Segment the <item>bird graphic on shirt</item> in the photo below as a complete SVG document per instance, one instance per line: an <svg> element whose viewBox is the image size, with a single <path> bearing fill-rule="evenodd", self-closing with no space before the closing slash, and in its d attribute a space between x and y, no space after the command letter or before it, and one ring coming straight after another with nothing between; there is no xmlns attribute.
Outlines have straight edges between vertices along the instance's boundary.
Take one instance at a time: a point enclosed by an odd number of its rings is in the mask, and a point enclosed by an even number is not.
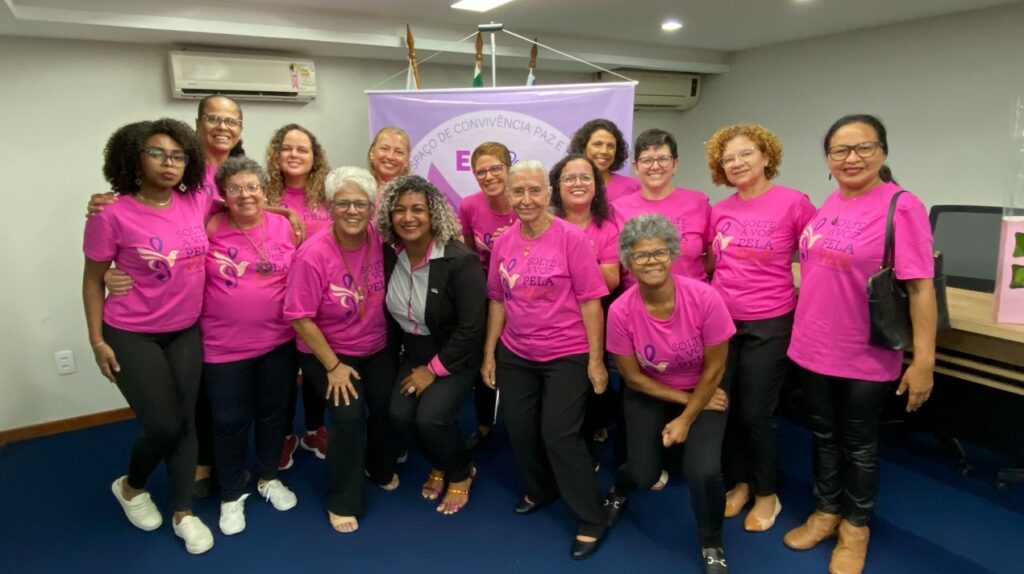
<svg viewBox="0 0 1024 574"><path fill-rule="evenodd" d="M339 303L342 307L347 308L353 304L357 304L360 298L359 294L352 290L345 287L336 285L332 283L329 285L331 291L334 296L338 297Z"/></svg>
<svg viewBox="0 0 1024 574"><path fill-rule="evenodd" d="M219 273L224 277L229 279L242 277L249 264L248 260L237 263L229 256L219 252L214 252L214 258L220 263L219 268Z"/></svg>
<svg viewBox="0 0 1024 574"><path fill-rule="evenodd" d="M149 268L155 271L160 271L159 267L161 264L165 265L168 269L173 267L178 253L178 250L173 250L166 256L157 251L139 247L137 250L141 258L147 262Z"/></svg>
<svg viewBox="0 0 1024 574"><path fill-rule="evenodd" d="M507 269L504 261L499 263L499 273L501 277L505 282L510 291L514 287L520 276L519 274L511 274L510 272L513 267L514 269L514 263L513 261Z"/></svg>

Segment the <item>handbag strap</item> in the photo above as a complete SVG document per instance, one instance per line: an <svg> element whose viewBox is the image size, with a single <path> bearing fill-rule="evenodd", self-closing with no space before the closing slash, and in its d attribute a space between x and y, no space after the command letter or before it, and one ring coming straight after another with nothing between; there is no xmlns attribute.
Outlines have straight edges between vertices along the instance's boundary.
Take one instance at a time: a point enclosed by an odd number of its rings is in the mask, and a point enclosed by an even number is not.
<svg viewBox="0 0 1024 574"><path fill-rule="evenodd" d="M894 245L895 241L894 232L894 216L899 196L907 191L905 190L900 190L893 195L888 208L885 235L885 241L883 255L880 269L890 268L894 266Z"/></svg>

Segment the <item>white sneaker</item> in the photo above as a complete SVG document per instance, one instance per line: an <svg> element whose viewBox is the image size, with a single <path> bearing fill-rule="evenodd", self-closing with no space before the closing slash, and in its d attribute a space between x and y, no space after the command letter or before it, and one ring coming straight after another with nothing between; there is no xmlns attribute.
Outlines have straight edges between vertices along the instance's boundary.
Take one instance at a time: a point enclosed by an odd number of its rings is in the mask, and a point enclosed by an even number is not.
<svg viewBox="0 0 1024 574"><path fill-rule="evenodd" d="M187 551L191 554L201 554L211 549L214 544L214 539L211 531L198 517L191 515L183 517L178 523L173 524L173 529L176 535L184 540Z"/></svg>
<svg viewBox="0 0 1024 574"><path fill-rule="evenodd" d="M162 523L162 516L153 502L148 492L142 492L130 500L124 498L122 494L123 483L128 478L122 475L112 483L111 490L122 507L124 512L131 524L144 531L151 531L160 527Z"/></svg>
<svg viewBox="0 0 1024 574"><path fill-rule="evenodd" d="M249 495L248 493L243 495L235 501L222 502L219 523L219 527L222 533L226 535L233 535L241 532L245 529L246 525L244 510L244 504Z"/></svg>
<svg viewBox="0 0 1024 574"><path fill-rule="evenodd" d="M260 495L265 499L271 502L275 509L282 511L287 511L297 505L297 497L293 492L278 479L274 479L262 484L258 485L257 489Z"/></svg>

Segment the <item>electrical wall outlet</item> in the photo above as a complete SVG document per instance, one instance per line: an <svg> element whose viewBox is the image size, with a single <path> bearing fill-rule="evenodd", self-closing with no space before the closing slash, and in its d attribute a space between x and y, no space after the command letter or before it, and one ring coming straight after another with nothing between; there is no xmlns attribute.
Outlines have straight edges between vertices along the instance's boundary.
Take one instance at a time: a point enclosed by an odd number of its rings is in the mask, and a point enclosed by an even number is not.
<svg viewBox="0 0 1024 574"><path fill-rule="evenodd" d="M69 350L65 350L54 353L57 374L64 375L75 373L77 370L73 351Z"/></svg>

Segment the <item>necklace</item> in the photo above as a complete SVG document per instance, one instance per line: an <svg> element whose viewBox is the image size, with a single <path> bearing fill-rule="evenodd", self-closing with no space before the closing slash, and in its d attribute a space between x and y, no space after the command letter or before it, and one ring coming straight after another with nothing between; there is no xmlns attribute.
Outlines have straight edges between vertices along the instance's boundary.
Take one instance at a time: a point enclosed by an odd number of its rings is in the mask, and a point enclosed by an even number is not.
<svg viewBox="0 0 1024 574"><path fill-rule="evenodd" d="M147 204L159 207L164 207L170 204L173 198L173 193L169 195L167 199L162 202L150 199L146 197L140 193L136 193L135 196L138 199Z"/></svg>
<svg viewBox="0 0 1024 574"><path fill-rule="evenodd" d="M365 263L360 270L359 282L355 285L355 296L358 313L361 320L365 317L365 310L364 301L368 283L368 274L365 273L367 266ZM332 232L338 246L340 255L347 275L354 280L355 276L352 272L339 236L336 229L332 224ZM363 246L367 245L367 240L364 236Z"/></svg>
<svg viewBox="0 0 1024 574"><path fill-rule="evenodd" d="M541 236L551 224L552 220L550 214L543 214L547 217L545 226L541 231L532 237L528 237L522 228L520 229L521 235L524 239L523 258L528 257L531 249L535 240Z"/></svg>
<svg viewBox="0 0 1024 574"><path fill-rule="evenodd" d="M849 201L844 203L841 194L838 198L838 207L834 216L830 223L834 226L838 223L841 213L845 207L854 203L860 196L856 196Z"/></svg>
<svg viewBox="0 0 1024 574"><path fill-rule="evenodd" d="M265 219L261 222L260 229L260 243L258 247L239 223L232 218L231 221L234 223L241 233L257 253L259 259L256 265L257 272L261 275L269 275L273 270L273 265L266 256L265 249Z"/></svg>

